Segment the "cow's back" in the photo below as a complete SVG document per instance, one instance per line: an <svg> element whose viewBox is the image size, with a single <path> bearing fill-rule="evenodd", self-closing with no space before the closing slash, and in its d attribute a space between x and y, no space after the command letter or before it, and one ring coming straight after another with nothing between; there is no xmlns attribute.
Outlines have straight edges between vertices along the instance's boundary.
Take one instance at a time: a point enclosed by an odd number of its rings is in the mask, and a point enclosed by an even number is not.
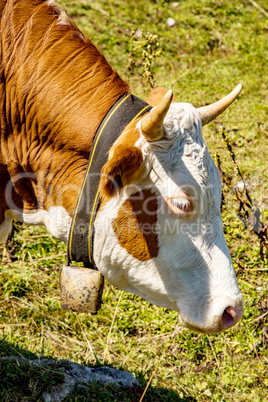
<svg viewBox="0 0 268 402"><path fill-rule="evenodd" d="M17 198L15 204L20 210L27 211L40 207L47 209L56 203L55 194L60 193L60 189L72 183L79 187L85 172L89 153L96 130L104 117L119 97L129 90L128 86L112 68L103 55L81 32L52 1L34 0L0 0L0 154L0 169L6 169L13 183L13 190ZM67 211L72 211L77 197L76 193L72 198L68 194L61 203ZM39 190L35 180L39 177L44 177L42 184L42 197L38 194ZM24 178L26 173L28 177L17 181L18 175ZM50 190L56 186L55 192ZM3 183L2 190L7 184Z"/></svg>
<svg viewBox="0 0 268 402"><path fill-rule="evenodd" d="M44 137L46 131L53 132L53 139L57 135L59 141L67 141L73 148L77 148L77 137L80 137L81 149L88 151L88 145L98 126L109 109L122 94L128 90L128 86L110 66L103 55L99 51L57 7L45 1L35 0L8 0L2 13L1 28L1 61L5 82L5 90L7 98L7 109L10 115L10 119L7 123L12 126L12 131L21 129L25 122L32 140L36 135ZM26 122L32 122L38 119L39 133L33 133L33 127Z"/></svg>

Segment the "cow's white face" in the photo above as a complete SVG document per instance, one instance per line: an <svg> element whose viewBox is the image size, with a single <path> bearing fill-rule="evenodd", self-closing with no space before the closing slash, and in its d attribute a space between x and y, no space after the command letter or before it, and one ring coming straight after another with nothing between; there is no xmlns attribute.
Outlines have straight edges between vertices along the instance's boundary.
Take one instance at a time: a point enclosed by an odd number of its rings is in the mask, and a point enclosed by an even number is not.
<svg viewBox="0 0 268 402"><path fill-rule="evenodd" d="M120 289L137 294L154 304L178 311L181 321L189 328L208 333L219 332L235 324L243 315L243 299L238 287L233 266L223 233L220 208L221 198L221 183L219 173L203 141L201 121L198 113L192 105L181 103L172 103L164 121L165 137L157 141L148 142L141 133L140 121L137 126L140 135L134 145L143 157L137 168L137 174L132 176L132 180L122 180L121 188L105 201L97 216L95 223L94 258L99 269L108 281ZM112 179L118 180L119 169L116 176L112 174Z"/></svg>

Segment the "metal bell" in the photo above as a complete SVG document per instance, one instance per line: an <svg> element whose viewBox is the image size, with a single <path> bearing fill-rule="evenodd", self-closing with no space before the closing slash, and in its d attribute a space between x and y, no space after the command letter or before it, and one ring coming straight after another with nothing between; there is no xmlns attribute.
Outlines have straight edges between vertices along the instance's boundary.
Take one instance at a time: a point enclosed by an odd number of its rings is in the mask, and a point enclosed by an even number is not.
<svg viewBox="0 0 268 402"><path fill-rule="evenodd" d="M104 276L97 270L75 266L65 266L64 264L60 277L61 308L64 310L69 310L77 312L89 312L95 315L101 307L102 301L102 296L104 284Z"/></svg>

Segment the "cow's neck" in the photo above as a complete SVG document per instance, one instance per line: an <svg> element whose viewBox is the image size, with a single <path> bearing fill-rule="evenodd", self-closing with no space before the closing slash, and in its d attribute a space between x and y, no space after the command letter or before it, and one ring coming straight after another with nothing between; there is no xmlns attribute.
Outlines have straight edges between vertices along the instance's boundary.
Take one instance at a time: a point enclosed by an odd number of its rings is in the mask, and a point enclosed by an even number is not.
<svg viewBox="0 0 268 402"><path fill-rule="evenodd" d="M66 18L63 24L63 17L59 11L51 13L51 6L46 1L36 6L25 6L19 24L13 17L17 4L6 3L1 18L9 22L2 25L1 40L6 44L0 66L0 71L5 80L0 82L3 92L0 101L0 115L5 116L1 123L1 139L0 164L6 166L15 190L10 196L14 209L30 215L38 210L48 210L53 207L63 208L68 215L72 215L83 179L92 142L97 129L105 115L119 97L128 90L128 86L111 67L105 58L89 40Z"/></svg>

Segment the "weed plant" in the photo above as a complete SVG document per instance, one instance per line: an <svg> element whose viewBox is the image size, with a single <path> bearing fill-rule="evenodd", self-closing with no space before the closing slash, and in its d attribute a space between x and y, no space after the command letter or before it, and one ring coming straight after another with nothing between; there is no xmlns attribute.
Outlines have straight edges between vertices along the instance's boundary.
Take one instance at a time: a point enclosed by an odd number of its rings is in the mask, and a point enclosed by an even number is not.
<svg viewBox="0 0 268 402"><path fill-rule="evenodd" d="M210 151L221 170L223 185L223 222L227 243L230 249L238 280L245 302L244 318L233 328L217 335L196 334L179 326L177 313L150 304L137 296L123 292L106 283L103 299L105 303L97 316L67 312L60 309L58 280L62 264L66 262L66 245L52 238L44 228L15 224L13 251L17 261L1 264L0 278L0 356L24 357L28 359L40 357L69 360L86 365L109 365L129 371L136 375L143 387L132 391L92 386L85 390L74 390L68 400L77 401L155 401L268 401L268 296L268 275L267 250L251 225L245 225L239 214L242 201L249 218L253 210L247 206L249 194L252 204L260 211L259 219L265 231L268 216L267 167L268 141L268 22L266 1L235 0L231 2L221 0L147 1L119 0L109 1L59 0L59 4L64 7L77 25L104 53L114 68L129 81L134 94L145 97L149 87L156 84L173 90L178 100L189 102L198 107L214 101L226 94L241 81L244 88L238 100L214 122L204 128L203 134ZM61 383L61 376L34 370L30 366L21 373L19 364L6 364L6 360L0 360L0 400L24 401L41 400L41 392L51 379L56 383ZM236 161L226 147L222 133L227 137ZM176 24L171 28L166 24L169 17L175 18ZM142 37L133 38L132 31L144 32ZM150 383L149 387L144 395L145 386Z"/></svg>

